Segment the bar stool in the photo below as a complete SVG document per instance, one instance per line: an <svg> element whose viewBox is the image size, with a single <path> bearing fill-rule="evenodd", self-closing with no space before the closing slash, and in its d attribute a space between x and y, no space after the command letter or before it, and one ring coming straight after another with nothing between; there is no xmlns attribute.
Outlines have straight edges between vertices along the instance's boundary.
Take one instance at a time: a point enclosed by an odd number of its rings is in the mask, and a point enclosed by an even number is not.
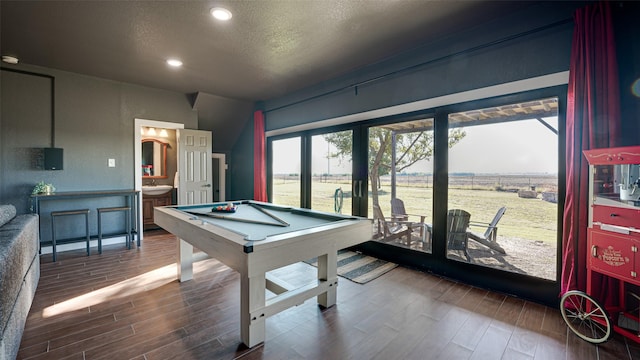
<svg viewBox="0 0 640 360"><path fill-rule="evenodd" d="M53 262L56 262L56 258L57 254L56 249L56 225L55 219L60 216L85 215L86 239L86 244L87 256L91 255L90 254L90 241L89 218L90 209L79 209L77 210L59 211L55 211L51 212L52 234L52 244Z"/></svg>
<svg viewBox="0 0 640 360"><path fill-rule="evenodd" d="M125 212L126 238L126 244L128 249L131 249L131 242L133 241L131 231L131 208L127 206L117 207L98 208L98 250L99 254L102 254L102 239L103 235L102 228L102 214L105 213L123 211Z"/></svg>

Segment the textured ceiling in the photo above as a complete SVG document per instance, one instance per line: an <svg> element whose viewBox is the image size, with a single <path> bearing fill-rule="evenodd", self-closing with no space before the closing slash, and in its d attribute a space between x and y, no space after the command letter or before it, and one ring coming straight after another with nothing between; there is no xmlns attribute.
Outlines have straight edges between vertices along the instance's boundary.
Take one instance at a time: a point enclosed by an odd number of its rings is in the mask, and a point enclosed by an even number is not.
<svg viewBox="0 0 640 360"><path fill-rule="evenodd" d="M0 2L1 24L0 54L18 56L21 62L189 94L199 93L245 101L265 100L327 80L454 32L467 29L526 6L527 2L489 1L363 0L184 1L2 1ZM224 23L216 21L208 13L213 6L223 6L234 12L231 21ZM169 57L178 57L185 63L181 69L171 69L164 62Z"/></svg>

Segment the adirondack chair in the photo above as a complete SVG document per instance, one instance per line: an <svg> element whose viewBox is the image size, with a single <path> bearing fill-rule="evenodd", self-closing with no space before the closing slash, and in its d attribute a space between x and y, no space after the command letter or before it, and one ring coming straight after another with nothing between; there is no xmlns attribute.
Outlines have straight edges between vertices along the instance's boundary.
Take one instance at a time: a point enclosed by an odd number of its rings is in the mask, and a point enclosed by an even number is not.
<svg viewBox="0 0 640 360"><path fill-rule="evenodd" d="M497 243L497 227L498 223L507 210L504 206L499 209L491 222L489 223L470 221L469 226L472 227L481 227L486 229L482 235L470 231L468 237L486 246L503 254L507 252L499 245Z"/></svg>
<svg viewBox="0 0 640 360"><path fill-rule="evenodd" d="M415 222L414 228L419 227L420 237L426 242L431 239L425 239L424 232L425 228L427 228L428 237L430 237L429 225L425 223L426 215L408 214L405 209L404 203L401 199L397 198L393 198L391 201L391 214L392 218L397 219L401 221L409 221L409 216L414 216L420 218L419 222ZM418 227L417 224L421 224Z"/></svg>
<svg viewBox="0 0 640 360"><path fill-rule="evenodd" d="M468 262L469 262L471 258L468 252L468 229L470 221L470 214L464 210L458 209L452 209L448 211L447 224L447 250L458 251L462 251Z"/></svg>
<svg viewBox="0 0 640 360"><path fill-rule="evenodd" d="M374 236L381 237L385 240L392 240L404 237L406 240L406 245L411 245L411 235L412 229L410 223L392 218L386 218L383 213L379 205L373 205L373 209L374 221L377 225L377 234Z"/></svg>

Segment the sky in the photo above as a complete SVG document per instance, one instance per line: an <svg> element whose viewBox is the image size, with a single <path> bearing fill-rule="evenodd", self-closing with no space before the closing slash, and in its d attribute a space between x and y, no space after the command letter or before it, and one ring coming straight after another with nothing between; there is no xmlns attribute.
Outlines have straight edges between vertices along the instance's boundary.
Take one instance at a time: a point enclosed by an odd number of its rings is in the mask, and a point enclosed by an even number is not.
<svg viewBox="0 0 640 360"><path fill-rule="evenodd" d="M527 120L514 122L464 128L468 136L449 150L449 172L498 173L545 173L554 174L558 172L558 136L537 120ZM556 129L558 128L557 118L545 118L546 122Z"/></svg>
<svg viewBox="0 0 640 360"><path fill-rule="evenodd" d="M449 150L449 173L460 172L482 174L510 174L535 173L558 174L558 136L537 120L525 120L513 122L469 127L464 128L466 135L459 143ZM274 142L274 155L273 174L300 173L299 139L286 139ZM332 174L343 174L351 171L351 162L334 158L327 160L328 145L321 136L315 136L312 148L312 173L317 174L327 173L327 167ZM406 172L417 172L432 173L432 161L424 161L406 170ZM557 117L543 119L554 128L558 128Z"/></svg>

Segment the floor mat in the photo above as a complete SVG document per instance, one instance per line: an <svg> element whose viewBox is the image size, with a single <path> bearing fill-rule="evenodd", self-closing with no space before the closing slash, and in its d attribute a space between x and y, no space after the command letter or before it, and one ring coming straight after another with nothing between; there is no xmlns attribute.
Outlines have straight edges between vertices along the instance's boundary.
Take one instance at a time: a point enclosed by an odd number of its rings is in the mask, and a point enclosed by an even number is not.
<svg viewBox="0 0 640 360"><path fill-rule="evenodd" d="M398 266L397 264L382 260L349 250L340 250L338 253L338 275L360 284L366 283L384 274ZM317 257L304 262L317 267Z"/></svg>

